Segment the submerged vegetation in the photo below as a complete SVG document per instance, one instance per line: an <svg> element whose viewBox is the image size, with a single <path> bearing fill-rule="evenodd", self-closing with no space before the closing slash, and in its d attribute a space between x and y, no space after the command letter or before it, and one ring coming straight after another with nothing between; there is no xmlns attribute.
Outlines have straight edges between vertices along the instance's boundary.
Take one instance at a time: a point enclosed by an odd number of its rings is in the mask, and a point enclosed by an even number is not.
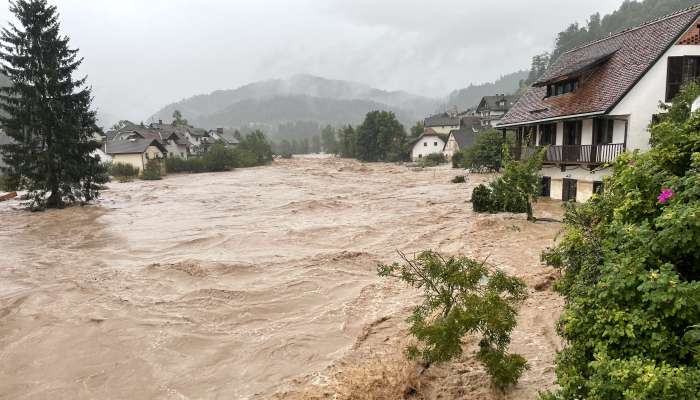
<svg viewBox="0 0 700 400"><path fill-rule="evenodd" d="M568 344L557 358L557 378L561 389L555 393L543 395L542 399L695 399L700 397L700 357L697 328L700 317L700 178L700 112L690 113L690 102L700 94L700 87L691 84L674 102L660 122L651 127L652 149L645 153L625 153L614 163L612 175L605 180L605 190L580 207L569 206L565 217L566 234L559 244L542 255L547 264L563 269L564 277L556 288L568 301L560 321L560 332Z"/></svg>
<svg viewBox="0 0 700 400"><path fill-rule="evenodd" d="M421 360L429 364L449 361L461 355L464 335L481 334L477 359L483 364L491 378L492 384L502 391L515 384L527 367L527 362L521 355L508 353L511 333L516 325L517 309L527 297L526 284L519 279L511 277L499 270L490 268L487 264L465 257L446 258L435 252L425 251L412 260L401 254L404 264L379 265L379 276L397 278L414 287L423 290L423 302L415 308L410 318L410 332L419 342L407 348L406 352L409 358Z"/></svg>
<svg viewBox="0 0 700 400"><path fill-rule="evenodd" d="M493 180L488 186L481 184L474 189L472 195L472 203L474 212L485 212L494 213L501 212L526 213L529 221L534 220L532 203L536 202L541 190L541 177L540 173L546 149L541 149L533 153L524 156L519 160L514 160L510 155L509 149L504 146L502 150L504 155L502 175Z"/></svg>

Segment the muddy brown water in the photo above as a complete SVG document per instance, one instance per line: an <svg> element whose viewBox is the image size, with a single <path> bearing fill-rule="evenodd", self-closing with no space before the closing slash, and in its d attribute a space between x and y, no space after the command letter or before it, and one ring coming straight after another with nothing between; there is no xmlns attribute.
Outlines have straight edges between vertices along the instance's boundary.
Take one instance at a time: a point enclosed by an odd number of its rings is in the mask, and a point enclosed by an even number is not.
<svg viewBox="0 0 700 400"><path fill-rule="evenodd" d="M293 385L312 381L357 349L357 339L367 325L383 317L400 314L416 295L376 276L376 263L396 260L396 249L409 253L427 249L492 258L502 268L535 282L541 273L536 260L540 252L556 235L558 224L529 227L520 217L474 216L467 201L474 186L486 178L470 176L468 184L450 184L455 172L445 167L415 171L404 166L383 164L365 165L354 161L313 157L279 161L271 166L214 174L170 176L159 182L112 183L99 205L33 214L18 209L17 202L0 203L0 398L17 399L137 399L266 398ZM529 373L534 386L552 385L551 361L558 344L553 337L553 326L561 301L551 293L533 305L532 316L523 322L525 337L539 361ZM541 213L557 216L558 204L541 205Z"/></svg>

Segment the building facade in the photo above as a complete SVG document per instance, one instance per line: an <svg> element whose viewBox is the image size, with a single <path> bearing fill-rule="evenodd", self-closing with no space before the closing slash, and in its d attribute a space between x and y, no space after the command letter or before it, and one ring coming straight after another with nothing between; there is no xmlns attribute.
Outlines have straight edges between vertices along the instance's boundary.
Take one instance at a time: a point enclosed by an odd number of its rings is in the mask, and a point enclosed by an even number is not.
<svg viewBox="0 0 700 400"><path fill-rule="evenodd" d="M424 132L415 142L412 149L412 160L415 162L419 161L423 158L433 154L441 154L444 150L446 144L446 140L432 128L426 128Z"/></svg>
<svg viewBox="0 0 700 400"><path fill-rule="evenodd" d="M543 170L543 195L562 200L584 202L597 190L602 190L602 180L610 171L605 167L626 150L648 150L650 136L648 128L654 117L660 112L658 103L671 101L683 84L700 78L700 8L695 6L579 47L561 55L518 101L499 123L498 129L515 131L517 140L513 155L520 157L539 147L547 147Z"/></svg>

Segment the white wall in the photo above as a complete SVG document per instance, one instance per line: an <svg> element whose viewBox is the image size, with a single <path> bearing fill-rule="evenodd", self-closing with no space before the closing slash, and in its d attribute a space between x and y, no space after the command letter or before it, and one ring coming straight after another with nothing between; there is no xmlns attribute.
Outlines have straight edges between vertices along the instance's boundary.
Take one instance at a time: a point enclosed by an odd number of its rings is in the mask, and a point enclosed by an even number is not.
<svg viewBox="0 0 700 400"><path fill-rule="evenodd" d="M668 56L700 55L700 46L694 45L673 45L632 89L612 111L610 115L630 115L628 131L627 148L631 150L638 149L649 150L649 137L648 126L653 115L659 112L658 103L665 100Z"/></svg>
<svg viewBox="0 0 700 400"><path fill-rule="evenodd" d="M448 140L443 153L448 159L451 159L454 154L460 151L459 145L458 144L454 137L455 136L451 134Z"/></svg>
<svg viewBox="0 0 700 400"><path fill-rule="evenodd" d="M434 136L423 136L414 146L412 152L412 159L416 161L431 154L438 153L442 153L445 146L445 142L440 137Z"/></svg>

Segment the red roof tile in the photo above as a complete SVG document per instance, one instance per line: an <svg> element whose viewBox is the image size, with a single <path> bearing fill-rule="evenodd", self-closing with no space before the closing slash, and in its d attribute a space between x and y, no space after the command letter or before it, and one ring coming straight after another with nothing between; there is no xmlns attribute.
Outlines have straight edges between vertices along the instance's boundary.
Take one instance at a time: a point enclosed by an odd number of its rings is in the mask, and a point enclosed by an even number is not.
<svg viewBox="0 0 700 400"><path fill-rule="evenodd" d="M569 74L580 74L579 79L579 86L574 92L558 96L546 97L546 86L533 86L525 93L501 121L500 126L515 125L541 120L552 119L573 115L609 112L656 62L665 52L690 26L700 15L700 6L695 6L624 31L601 40L590 43L562 54L537 82L541 84L548 81L555 81ZM589 69L584 68L593 61L607 59L602 64L597 63Z"/></svg>

